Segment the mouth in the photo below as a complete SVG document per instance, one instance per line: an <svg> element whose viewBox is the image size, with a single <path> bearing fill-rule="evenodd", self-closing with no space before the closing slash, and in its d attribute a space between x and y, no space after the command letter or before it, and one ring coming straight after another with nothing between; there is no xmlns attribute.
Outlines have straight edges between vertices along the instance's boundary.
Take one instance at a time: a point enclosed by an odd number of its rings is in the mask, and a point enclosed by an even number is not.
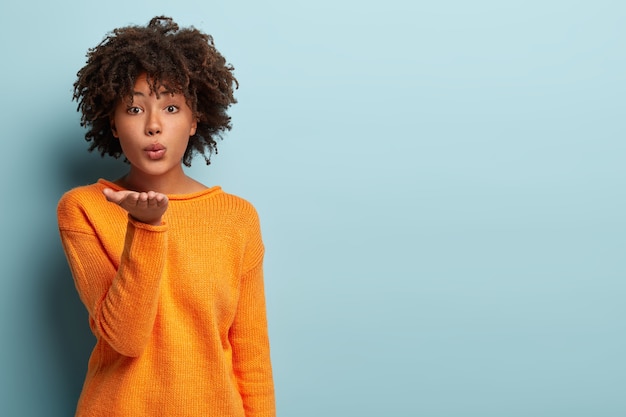
<svg viewBox="0 0 626 417"><path fill-rule="evenodd" d="M164 155L166 151L166 148L162 145L158 143L154 144L152 144L144 149L150 159L154 160L161 159Z"/></svg>

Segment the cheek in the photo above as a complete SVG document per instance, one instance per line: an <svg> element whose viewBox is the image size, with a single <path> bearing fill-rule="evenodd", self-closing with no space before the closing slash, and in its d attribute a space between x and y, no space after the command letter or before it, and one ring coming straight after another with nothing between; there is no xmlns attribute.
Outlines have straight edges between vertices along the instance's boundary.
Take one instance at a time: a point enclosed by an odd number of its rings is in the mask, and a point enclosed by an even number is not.
<svg viewBox="0 0 626 417"><path fill-rule="evenodd" d="M130 145L132 144L128 144L127 141L120 139L119 142L120 147L124 156L128 157L132 157L133 153L133 146Z"/></svg>
<svg viewBox="0 0 626 417"><path fill-rule="evenodd" d="M114 118L111 122L111 129L114 137L118 138L118 139L126 137L133 134L136 129L135 125L124 118Z"/></svg>

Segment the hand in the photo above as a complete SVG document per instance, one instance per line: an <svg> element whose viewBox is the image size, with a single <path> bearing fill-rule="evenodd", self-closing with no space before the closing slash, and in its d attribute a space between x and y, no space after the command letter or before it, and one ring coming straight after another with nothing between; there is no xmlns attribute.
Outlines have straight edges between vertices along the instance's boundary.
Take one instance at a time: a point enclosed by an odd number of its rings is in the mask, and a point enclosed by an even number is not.
<svg viewBox="0 0 626 417"><path fill-rule="evenodd" d="M126 190L118 191L117 192L109 188L104 188L103 193L108 201L117 204L125 210L135 219L140 222L155 225L161 225L163 215L167 209L168 205L168 199L166 195L152 191L146 192L138 192Z"/></svg>

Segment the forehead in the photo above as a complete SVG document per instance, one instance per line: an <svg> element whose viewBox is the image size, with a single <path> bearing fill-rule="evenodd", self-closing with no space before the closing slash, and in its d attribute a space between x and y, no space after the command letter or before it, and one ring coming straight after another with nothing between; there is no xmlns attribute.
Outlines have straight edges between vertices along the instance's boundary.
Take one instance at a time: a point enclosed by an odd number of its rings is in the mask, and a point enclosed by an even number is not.
<svg viewBox="0 0 626 417"><path fill-rule="evenodd" d="M147 93L152 94L153 92L162 93L182 93L181 88L175 86L175 84L166 80L159 79L150 76L145 73L141 73L141 74L137 76L134 82L133 88L133 93L136 92Z"/></svg>

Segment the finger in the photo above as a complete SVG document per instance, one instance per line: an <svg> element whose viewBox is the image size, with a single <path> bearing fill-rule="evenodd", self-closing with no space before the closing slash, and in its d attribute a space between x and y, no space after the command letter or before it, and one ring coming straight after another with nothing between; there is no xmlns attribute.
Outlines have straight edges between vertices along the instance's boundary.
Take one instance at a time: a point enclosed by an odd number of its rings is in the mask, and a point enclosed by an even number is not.
<svg viewBox="0 0 626 417"><path fill-rule="evenodd" d="M157 206L157 198L156 198L158 194L157 193L153 191L149 191L147 194L147 200L148 206L149 208L153 208Z"/></svg>
<svg viewBox="0 0 626 417"><path fill-rule="evenodd" d="M126 195L125 194L121 192L117 192L109 188L106 188L102 191L107 201L117 204L119 204L125 199Z"/></svg>
<svg viewBox="0 0 626 417"><path fill-rule="evenodd" d="M136 202L136 206L139 208L147 208L148 206L148 195L146 192L142 192L138 194L138 197Z"/></svg>
<svg viewBox="0 0 626 417"><path fill-rule="evenodd" d="M135 207L137 207L137 202L139 197L138 193L134 192L128 192L124 194L122 198L118 199L117 204L126 210L131 210Z"/></svg>
<svg viewBox="0 0 626 417"><path fill-rule="evenodd" d="M166 195L162 194L158 194L157 199L157 205L158 207L162 207L167 206L168 202L168 199Z"/></svg>

